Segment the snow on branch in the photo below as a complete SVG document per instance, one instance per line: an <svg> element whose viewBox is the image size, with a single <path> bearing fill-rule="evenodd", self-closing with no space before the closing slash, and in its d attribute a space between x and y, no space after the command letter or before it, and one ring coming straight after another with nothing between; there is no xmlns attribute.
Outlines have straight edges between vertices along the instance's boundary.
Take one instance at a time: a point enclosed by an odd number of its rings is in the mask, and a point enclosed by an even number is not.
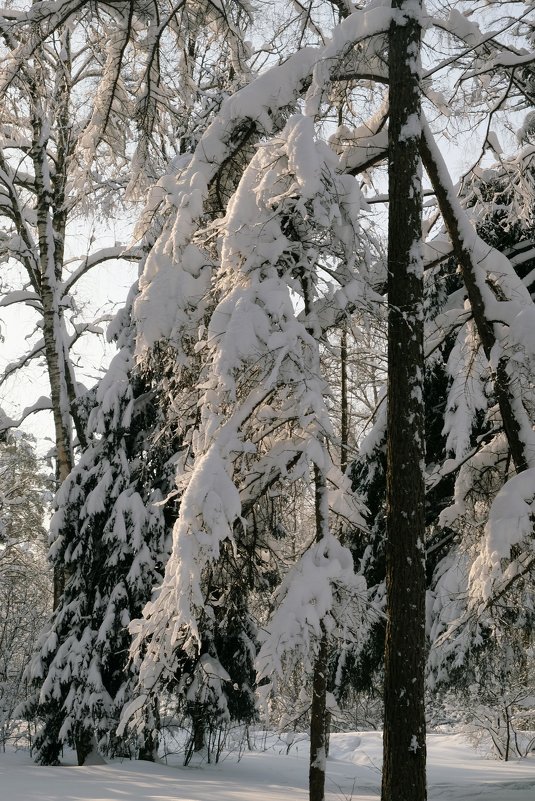
<svg viewBox="0 0 535 801"><path fill-rule="evenodd" d="M274 612L266 628L260 635L262 644L257 659L258 682L268 679L276 683L277 677L282 679L297 663L303 663L306 672L312 666L322 634L322 626L331 637L354 642L362 633L367 600L366 583L363 577L354 573L352 553L331 534L311 546L288 572L273 598ZM273 686L263 685L262 695L273 691Z"/></svg>
<svg viewBox="0 0 535 801"><path fill-rule="evenodd" d="M381 6L365 11L356 11L334 28L331 39L322 52L314 67L311 85L307 93L306 106L306 113L314 118L319 112L321 104L335 72L349 55L353 53L355 47L359 42L386 34L389 28L393 13L389 7Z"/></svg>
<svg viewBox="0 0 535 801"><path fill-rule="evenodd" d="M117 260L138 261L143 257L139 248L126 248L122 245L118 244L111 247L101 249L87 256L75 270L63 281L62 292L64 296L68 294L81 277L96 266L110 260Z"/></svg>
<svg viewBox="0 0 535 801"><path fill-rule="evenodd" d="M457 336L447 362L447 371L451 379L451 383L448 395L443 433L446 437L446 451L453 452L455 460L461 460L471 448L471 438L475 417L479 410L486 410L488 403L485 391L488 370L472 325L468 325L462 328Z"/></svg>
<svg viewBox="0 0 535 801"><path fill-rule="evenodd" d="M134 650L147 648L140 669L141 689L151 692L174 667L179 649L191 656L201 653L200 620L212 618L211 601L204 594L203 577L209 569L212 576L223 547L236 549L236 537L247 540L248 532L242 506L275 480L281 483L309 477L313 464L321 468L335 489L329 497L337 514L363 527L362 507L330 460L322 441L333 436L325 400L328 390L320 370L318 335L322 329L311 301L323 291L316 275L324 248L331 254L334 271L338 262L356 278L359 226L360 192L355 178L337 173L338 157L323 143L316 140L312 119L296 114L289 119L283 131L258 148L229 203L226 217L214 224L221 261L210 290L218 300L207 324L198 327L199 338L195 350L203 352L199 426L192 439L193 466L178 476L179 488L183 490L179 516L173 532L173 547L162 587L144 612L144 619L135 625ZM198 290L191 278L184 287L184 322L193 327L198 314L199 298L186 293ZM189 258L198 259L200 251L191 244L184 246L178 276ZM302 294L306 311L304 318L298 317L292 292Z"/></svg>
<svg viewBox="0 0 535 801"><path fill-rule="evenodd" d="M425 122L421 144L422 159L436 194L443 217L461 268L479 338L494 376L494 386L505 430L517 470L523 470L535 463L535 436L528 411L534 405L533 386L529 378L535 368L535 338L533 334L535 311L530 293L506 257L479 237L462 206L455 192L443 158ZM525 380L518 380L518 374L525 372Z"/></svg>
<svg viewBox="0 0 535 801"><path fill-rule="evenodd" d="M340 166L345 172L356 174L365 171L374 164L386 158L388 145L388 129L387 125L388 113L388 103L386 99L369 119L361 125L351 129L346 126L339 126L335 132L330 138L330 143L340 155Z"/></svg>
<svg viewBox="0 0 535 801"><path fill-rule="evenodd" d="M32 347L30 351L25 354L18 360L10 363L5 367L3 372L0 376L0 386L6 382L11 376L19 370L25 367L32 361L43 353L45 348L44 340L41 337Z"/></svg>
<svg viewBox="0 0 535 801"><path fill-rule="evenodd" d="M148 258L140 282L141 293L134 310L138 323L138 352L142 353L161 339L180 339L179 330L187 321L187 309L191 298L200 300L209 284L210 277L205 269L206 257L191 244L203 211L209 188L222 166L254 131L269 133L280 111L295 103L318 55L318 49L305 47L281 65L271 69L224 101L220 113L207 129L188 164L176 178L167 176L159 182L174 213Z"/></svg>
<svg viewBox="0 0 535 801"><path fill-rule="evenodd" d="M470 591L473 599L486 601L496 599L496 587L501 583L506 583L517 575L527 560L531 559L535 550L534 531L535 509L535 469L533 467L510 478L499 491L492 503L484 534L483 551L473 564L470 576Z"/></svg>
<svg viewBox="0 0 535 801"><path fill-rule="evenodd" d="M166 177L160 180L159 186L166 195L167 204L174 212L156 246L148 257L140 284L142 292L134 310L139 323L138 350L140 354L160 339L175 339L184 303L181 285L199 276L201 258L191 250L191 243L198 226L211 185L224 165L253 135L270 134L282 126L286 110L293 107L312 79L311 103L320 102L314 93L314 81L319 82L320 76L313 77L315 69L326 69L329 73L358 42L383 33L389 28L390 9L378 8L364 12L356 11L334 29L332 42L324 48L306 47L293 54L282 64L271 68L225 100L218 115L206 130L189 162L176 178ZM192 256L196 264L192 271L188 264ZM172 317L172 309L177 309L177 321Z"/></svg>
<svg viewBox="0 0 535 801"><path fill-rule="evenodd" d="M3 295L0 300L0 307L5 307L19 303L23 303L33 308L41 309L41 302L38 294L27 290L14 290Z"/></svg>
<svg viewBox="0 0 535 801"><path fill-rule="evenodd" d="M10 418L4 415L0 419L0 431L5 431L11 428L18 428L24 421L30 415L41 411L50 410L52 406L50 398L42 395L35 403L25 408L18 419Z"/></svg>
<svg viewBox="0 0 535 801"><path fill-rule="evenodd" d="M474 475L487 475L487 492L493 491L492 485L503 481L501 475L506 457L506 438L501 434L482 448L460 469L455 488L455 503L441 514L440 525L451 526L459 516L467 516L467 523L482 527L482 538L473 547L461 545L453 549L441 565L434 589L431 666L440 680L448 660L458 666L462 665L467 652L475 646L483 644L482 630L493 627L494 610L499 609L504 596L511 596L517 586L520 595L535 566L535 543L533 534L535 514L535 468L529 468L506 480L497 491L483 522L469 513L471 495L474 491Z"/></svg>
<svg viewBox="0 0 535 801"><path fill-rule="evenodd" d="M121 16L109 31L105 47L106 56L101 79L98 84L90 118L85 127L79 142L79 153L81 178L77 179L83 187L86 172L91 170L95 154L100 144L114 142L114 150L123 138L120 129L114 125L112 109L122 108L128 114L130 100L121 75L121 68L127 46L131 35L132 10L129 15Z"/></svg>

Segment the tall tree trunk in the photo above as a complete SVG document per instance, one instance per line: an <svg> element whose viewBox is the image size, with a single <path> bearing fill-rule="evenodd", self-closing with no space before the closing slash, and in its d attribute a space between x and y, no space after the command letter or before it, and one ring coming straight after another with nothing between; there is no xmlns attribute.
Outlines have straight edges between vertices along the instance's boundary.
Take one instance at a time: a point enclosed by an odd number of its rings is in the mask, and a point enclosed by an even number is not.
<svg viewBox="0 0 535 801"><path fill-rule="evenodd" d="M207 736L208 721L206 715L206 710L201 700L196 700L187 705L187 713L191 722L191 733L187 743L185 751L184 764L188 765L194 755L204 751L207 745L206 734Z"/></svg>
<svg viewBox="0 0 535 801"><path fill-rule="evenodd" d="M43 332L48 375L50 383L52 408L55 432L56 458L56 481L58 488L71 471L73 465L70 420L67 414L68 404L68 398L61 368L64 364L55 335L60 316L54 312L53 300L45 286L45 280L42 284L43 316ZM64 568L56 563L54 567L53 586L53 609L57 608L65 586L65 573Z"/></svg>
<svg viewBox="0 0 535 801"><path fill-rule="evenodd" d="M325 795L326 752L328 731L327 718L327 681L328 659L328 636L322 625L322 634L313 672L311 713L310 734L309 796L310 801L324 801Z"/></svg>
<svg viewBox="0 0 535 801"><path fill-rule="evenodd" d="M37 195L37 218L39 235L40 277L40 293L43 311L43 336L47 369L50 385L52 411L55 431L56 461L56 480L58 488L68 475L73 467L73 456L71 426L70 403L66 377L66 357L65 350L66 331L60 304L58 269L55 259L56 251L53 228L49 210L50 202L49 189L45 175L45 169L47 156L45 148L41 145L34 156L35 180ZM54 609L57 608L65 583L64 570L56 564L54 570Z"/></svg>
<svg viewBox="0 0 535 801"><path fill-rule="evenodd" d="M39 255L39 290L43 311L43 336L47 369L50 385L52 410L55 433L56 459L56 480L58 488L73 468L73 453L71 404L75 390L67 348L67 334L61 306L62 300L61 285L67 212L65 201L65 187L67 182L68 142L71 134L69 125L70 73L70 38L68 33L63 34L63 69L58 76L56 106L58 136L56 158L52 170L48 147L50 121L44 116L41 96L42 88L39 81L40 67L36 67L36 80L30 85L32 138L31 156L33 164ZM56 610L65 585L65 570L56 563L54 570L53 605Z"/></svg>
<svg viewBox="0 0 535 801"><path fill-rule="evenodd" d="M327 686L329 647L329 636L322 623L321 628L322 632L313 671L310 734L309 793L309 801L324 801L325 791L326 751L328 735ZM325 477L322 468L314 465L315 514L316 530L316 541L319 542L328 532L328 512L327 493Z"/></svg>
<svg viewBox="0 0 535 801"><path fill-rule="evenodd" d="M426 758L424 698L425 630L424 460L425 452L423 389L424 358L423 351L423 273L421 221L422 203L419 145L421 133L420 89L420 4L412 0L393 0L392 7L399 10L389 30L389 69L390 103L389 143L388 319L388 421L387 444L387 624L385 649L384 732L384 754L381 801L424 801L426 797Z"/></svg>
<svg viewBox="0 0 535 801"><path fill-rule="evenodd" d="M146 721L146 726L142 736L142 740L138 755L139 760L155 762L158 760L159 734L160 723L159 706L159 702L156 697L151 703L145 713Z"/></svg>
<svg viewBox="0 0 535 801"><path fill-rule="evenodd" d="M342 324L340 348L341 388L341 436L340 459L340 468L343 474L347 470L348 462L349 415L348 392L348 365L347 330L348 324L345 319Z"/></svg>
<svg viewBox="0 0 535 801"><path fill-rule="evenodd" d="M348 392L348 355L347 338L348 320L343 320L341 329L340 342L340 361L341 383L340 414L341 431L340 444L340 471L344 474L348 466L349 411ZM326 707L324 716L325 720L324 746L326 759L329 755L330 746L331 720L332 716L330 710ZM332 688L332 678L329 685L325 682L321 690L319 683L317 691L318 695L324 694L324 702L326 706L326 692ZM325 672L328 668L328 654L326 651L325 660ZM327 641L324 633L320 648L320 652L324 638L327 646ZM316 691L313 686L313 696ZM342 539L342 529L340 535Z"/></svg>

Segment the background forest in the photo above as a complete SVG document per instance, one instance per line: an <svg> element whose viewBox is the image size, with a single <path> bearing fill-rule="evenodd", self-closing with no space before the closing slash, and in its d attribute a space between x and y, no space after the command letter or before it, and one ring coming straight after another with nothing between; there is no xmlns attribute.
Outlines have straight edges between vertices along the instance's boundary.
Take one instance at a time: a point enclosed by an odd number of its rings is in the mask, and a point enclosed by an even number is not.
<svg viewBox="0 0 535 801"><path fill-rule="evenodd" d="M532 2L390 2L226 0L14 2L0 7L0 299L7 336L20 337L20 356L1 367L5 411L0 413L0 730L2 742L29 736L37 763L58 765L64 746L75 748L80 765L95 754L153 759L172 735L188 763L198 754L215 761L227 747L244 747L252 726L311 732L311 800L321 801L329 732L381 727L390 714L398 719L405 685L385 683L384 653L393 645L386 586L419 593L420 608L394 634L410 645L416 625L422 635L414 652L425 675L427 727L460 726L477 738L489 736L499 759L524 756L533 748L534 713L535 293L535 8ZM137 277L118 311L99 310L83 290L89 273L112 286L122 262L135 266ZM53 420L53 447L46 460L24 426L46 412ZM94 382L83 341L106 336L111 355ZM390 400L414 341L415 360L406 400L397 406ZM412 114L389 89L404 69L414 80ZM404 750L425 753L425 732L405 726ZM409 480L406 511L393 512L392 487ZM414 200L417 233L391 220ZM396 284L394 249L408 237L406 270ZM391 439L398 423L415 447L409 460ZM404 529L415 532L419 513L422 536L395 556ZM454 184L447 168L461 149L463 173ZM45 375L47 393L32 398L32 381ZM400 163L408 165L406 192L395 182ZM406 348L394 330L397 323L409 333ZM406 37L394 64L396 36ZM111 243L117 229L130 244Z"/></svg>

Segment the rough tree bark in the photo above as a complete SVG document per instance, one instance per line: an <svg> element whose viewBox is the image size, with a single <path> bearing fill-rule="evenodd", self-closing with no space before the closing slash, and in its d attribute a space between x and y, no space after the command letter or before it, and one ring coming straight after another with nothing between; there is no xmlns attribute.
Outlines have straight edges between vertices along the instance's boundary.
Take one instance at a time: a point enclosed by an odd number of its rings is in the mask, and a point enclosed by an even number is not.
<svg viewBox="0 0 535 801"><path fill-rule="evenodd" d="M421 131L420 88L420 3L415 0L393 0L394 17L389 30L389 75L390 111L389 144L388 314L388 422L387 445L387 625L385 651L385 677L384 754L381 801L424 801L426 797L426 762L424 688L425 642L424 450L425 446L423 391L423 264L421 254L421 230L422 198L419 148Z"/></svg>
<svg viewBox="0 0 535 801"><path fill-rule="evenodd" d="M347 470L348 462L349 422L348 380L348 357L347 334L347 322L343 321L341 332L340 351L341 387L341 435L340 458L340 468L343 474Z"/></svg>
<svg viewBox="0 0 535 801"><path fill-rule="evenodd" d="M309 801L324 801L325 791L326 750L328 731L327 696L327 680L329 649L329 636L322 622L321 627L322 633L313 671L310 734L309 793ZM325 475L320 467L314 465L315 512L316 532L316 541L319 542L328 532L328 512Z"/></svg>
<svg viewBox="0 0 535 801"><path fill-rule="evenodd" d="M56 457L56 478L58 487L73 468L73 458L69 391L67 385L68 355L64 351L67 338L61 305L62 298L60 288L64 246L66 218L64 185L67 179L56 171L53 178L48 150L50 122L44 114L40 95L43 90L39 84L40 66L27 82L30 101L29 119L32 130L32 142L30 153L34 171L35 203L39 257L39 292L42 305L44 350L50 386L55 435ZM66 59L64 72L60 79L55 112L61 129L65 124L68 111L69 87L66 83L67 65ZM64 571L57 566L54 570L54 609L58 605L65 583ZM58 142L57 167L67 168L62 143ZM63 131L62 136L68 135Z"/></svg>
<svg viewBox="0 0 535 801"><path fill-rule="evenodd" d="M327 633L322 626L322 634L319 645L319 650L315 661L312 684L311 722L310 729L309 801L324 801L325 795L325 782L327 735L327 677L329 648Z"/></svg>

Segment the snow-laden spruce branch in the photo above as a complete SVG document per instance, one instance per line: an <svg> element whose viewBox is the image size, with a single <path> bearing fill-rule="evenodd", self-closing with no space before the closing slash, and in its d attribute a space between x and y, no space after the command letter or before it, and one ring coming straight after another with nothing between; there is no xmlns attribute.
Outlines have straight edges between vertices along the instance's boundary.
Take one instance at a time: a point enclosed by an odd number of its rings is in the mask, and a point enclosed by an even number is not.
<svg viewBox="0 0 535 801"><path fill-rule="evenodd" d="M473 318L467 329L461 329L450 357L453 393L446 430L449 448L455 455L454 464L460 468L456 478L454 503L440 515L441 526L454 526L467 515L474 486L486 473L500 475L504 487L489 487L488 492L498 493L489 505L487 523L482 527L482 542L470 568L466 570L457 592L458 600L448 611L440 593L453 602L447 583L456 580L457 564L453 563L438 586L437 610L431 663L439 676L449 658L459 665L473 644L481 643L481 629L492 624L492 610L502 597L525 579L532 569L534 543L532 475L535 458L535 439L532 420L534 404L532 375L535 362L535 312L531 296L509 260L479 237L455 193L443 160L428 127L424 126L422 157L435 192L467 293ZM504 433L485 437L470 458L470 423L478 409L485 410L488 403L483 391L485 375L489 369ZM517 474L510 477L507 469L509 453ZM447 461L439 471L442 475L449 470Z"/></svg>
<svg viewBox="0 0 535 801"><path fill-rule="evenodd" d="M471 566L467 555L455 550L448 564L443 565L444 573L437 583L434 593L435 597L433 612L434 622L430 634L433 645L430 655L430 665L433 676L431 682L448 680L448 664L458 668L462 666L468 654L473 648L484 645L484 636L495 627L495 611L503 600L513 594L518 584L522 595L522 587L526 580L531 580L535 569L535 554L525 552L508 565L506 570L499 568L490 580L487 561L477 564L477 592L470 593L469 584L474 574L474 566ZM482 599L482 589L489 593ZM511 519L507 522L517 522Z"/></svg>
<svg viewBox="0 0 535 801"><path fill-rule="evenodd" d="M311 673L324 630L343 654L345 649L355 651L355 642L364 641L371 617L381 614L369 607L365 579L355 574L351 552L332 535L327 534L309 548L287 573L272 599L273 613L266 628L259 635L261 646L257 659L257 675L260 686L261 703L267 707L270 695L276 695L279 682L299 664L304 668L307 674Z"/></svg>
<svg viewBox="0 0 535 801"><path fill-rule="evenodd" d="M231 546L236 556L248 537L248 521L243 518L244 507L275 480L281 485L301 479L309 482L312 465L317 465L338 491L329 494L331 511L363 527L360 505L322 443L333 436L324 398L327 388L319 372L319 342L323 325L311 300L321 292L317 274L322 251L326 248L343 271L355 281L360 232L358 220L361 201L356 179L337 173L338 157L324 144L315 140L313 120L298 114L291 116L282 132L261 145L244 172L224 218L215 225L221 258L211 291L220 300L210 313L208 323L200 329L196 350L203 354L199 426L192 439L194 464L177 478L183 493L164 582L135 630L134 650L146 649L140 669L140 693L152 693L172 676L179 654L202 655L203 635L199 624L213 616L202 578L210 571L213 586L223 548ZM187 270L189 257L197 264L198 250L184 247L178 272ZM303 295L306 313L303 319L298 318L291 292ZM192 324L192 309L186 321Z"/></svg>
<svg viewBox="0 0 535 801"><path fill-rule="evenodd" d="M314 83L315 70L324 68L325 63L334 67L353 46L374 36L382 36L388 28L390 13L386 8L354 13L334 29L332 43L325 48L306 47L289 57L283 64L273 67L225 100L217 116L204 133L189 163L175 180L168 176L159 183L165 193L168 206L176 211L171 217L166 231L147 260L141 282L141 296L136 306L136 314L140 323L140 350L149 347L160 339L175 338L174 325L169 316L160 314L162 303L167 306L171 305L170 292L172 285L179 287L182 253L190 244L203 212L210 188L222 168L253 136L270 135L284 122L284 112L291 108L309 87L309 104L317 104L319 87Z"/></svg>
<svg viewBox="0 0 535 801"><path fill-rule="evenodd" d="M517 470L526 469L535 459L535 438L518 383L511 374L509 361L515 353L514 360L518 362L517 350L523 353L525 366L531 363L535 355L535 342L532 335L535 323L535 311L530 294L506 257L479 238L455 193L442 156L435 143L429 128L425 126L422 141L422 156L426 170L432 182L463 276L478 333L488 360L495 373L495 388L504 426Z"/></svg>

